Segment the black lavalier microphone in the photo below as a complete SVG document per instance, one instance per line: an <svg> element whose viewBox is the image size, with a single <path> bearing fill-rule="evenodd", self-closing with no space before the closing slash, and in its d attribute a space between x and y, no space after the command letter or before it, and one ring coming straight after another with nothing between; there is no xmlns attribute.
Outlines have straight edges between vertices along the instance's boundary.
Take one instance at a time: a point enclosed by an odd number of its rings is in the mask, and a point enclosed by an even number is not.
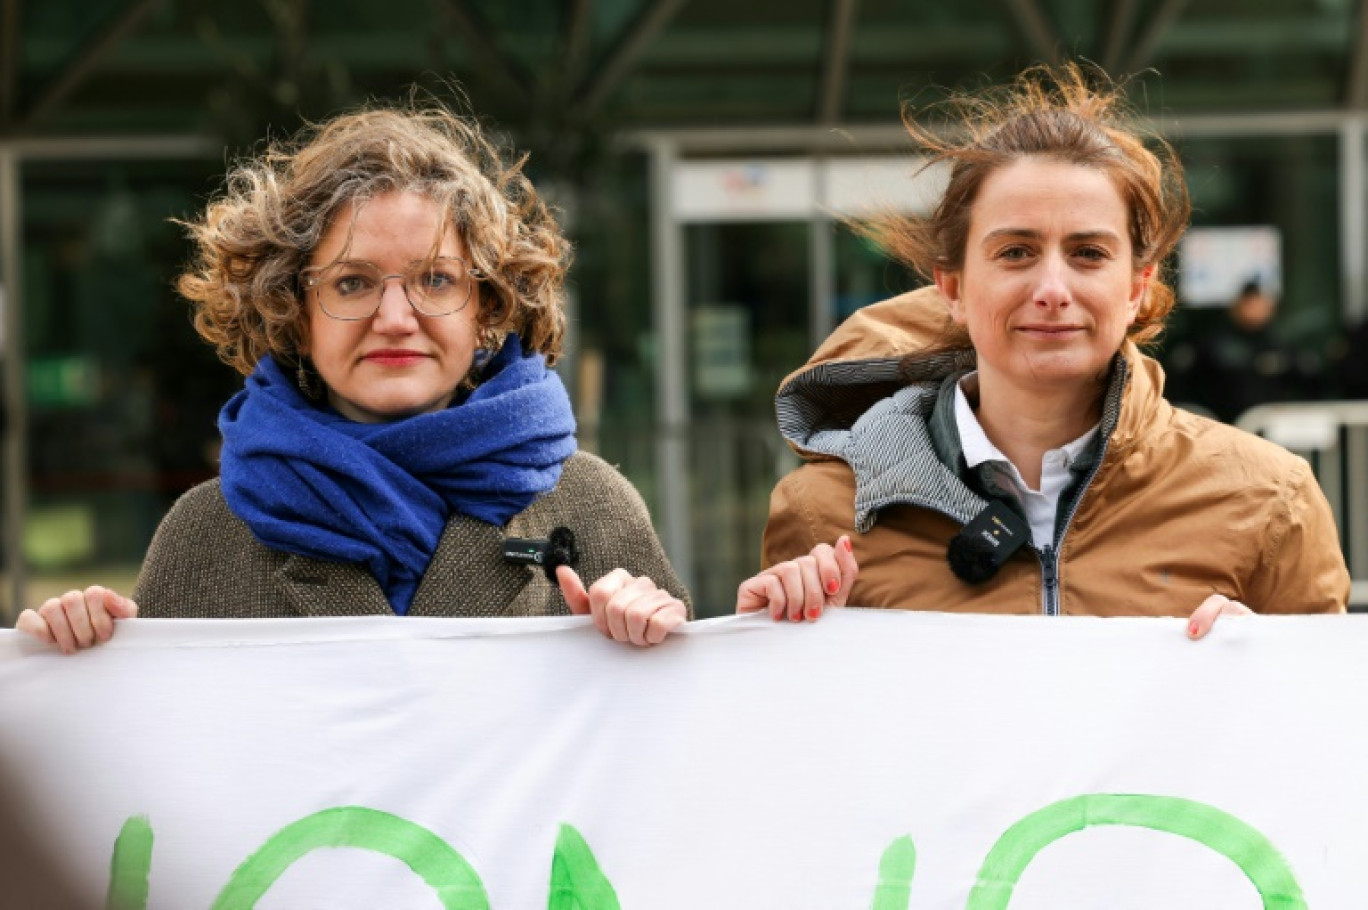
<svg viewBox="0 0 1368 910"><path fill-rule="evenodd" d="M577 566L579 556L573 532L566 527L558 526L551 531L548 539L506 538L503 547L503 558L512 563L540 565L550 581L556 583L555 571L560 565Z"/></svg>
<svg viewBox="0 0 1368 910"><path fill-rule="evenodd" d="M1017 513L1000 501L993 500L950 541L947 556L952 572L963 581L970 584L977 584L990 580L1012 555L1030 540L1030 528Z"/></svg>

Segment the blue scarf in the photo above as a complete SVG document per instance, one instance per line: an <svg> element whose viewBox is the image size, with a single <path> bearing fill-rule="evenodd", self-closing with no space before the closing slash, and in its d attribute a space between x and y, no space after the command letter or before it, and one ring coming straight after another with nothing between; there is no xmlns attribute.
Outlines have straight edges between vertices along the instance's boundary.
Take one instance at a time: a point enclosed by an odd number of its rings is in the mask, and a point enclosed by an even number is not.
<svg viewBox="0 0 1368 910"><path fill-rule="evenodd" d="M222 436L221 487L228 506L270 548L329 561L364 564L378 581L396 613L405 615L452 511L501 526L558 482L564 460L576 451L575 422L565 388L540 355L526 356L515 334L483 369L483 382L461 402L442 410L381 424L357 423L307 400L272 357L262 358L243 390L230 399L218 417Z"/></svg>

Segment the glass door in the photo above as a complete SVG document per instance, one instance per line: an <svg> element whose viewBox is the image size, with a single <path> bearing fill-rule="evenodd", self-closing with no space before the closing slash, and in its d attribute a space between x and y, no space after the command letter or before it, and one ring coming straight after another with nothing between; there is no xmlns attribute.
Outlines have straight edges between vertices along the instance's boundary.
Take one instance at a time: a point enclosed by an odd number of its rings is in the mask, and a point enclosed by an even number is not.
<svg viewBox="0 0 1368 910"><path fill-rule="evenodd" d="M809 226L807 222L696 223L686 229L687 338L691 421L690 439L692 539L695 563L695 600L702 615L731 612L738 583L759 569L761 538L768 512L769 493L778 477L795 462L775 427L773 399L781 379L804 363L809 353Z"/></svg>

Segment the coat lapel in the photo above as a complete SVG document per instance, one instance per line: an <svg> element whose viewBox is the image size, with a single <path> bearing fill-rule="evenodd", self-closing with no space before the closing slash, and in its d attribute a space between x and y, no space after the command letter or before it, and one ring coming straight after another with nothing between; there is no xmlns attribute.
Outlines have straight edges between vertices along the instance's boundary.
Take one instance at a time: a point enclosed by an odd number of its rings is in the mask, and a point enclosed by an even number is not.
<svg viewBox="0 0 1368 910"><path fill-rule="evenodd" d="M502 555L506 536L536 536L518 531L523 512L505 529L456 513L448 521L433 557L421 581L409 611L411 615L440 616L495 616L514 615L521 595L540 570L505 561Z"/></svg>
<svg viewBox="0 0 1368 910"><path fill-rule="evenodd" d="M361 565L329 562L292 554L277 571L277 580L284 599L302 617L365 615L392 615L392 610L378 584Z"/></svg>

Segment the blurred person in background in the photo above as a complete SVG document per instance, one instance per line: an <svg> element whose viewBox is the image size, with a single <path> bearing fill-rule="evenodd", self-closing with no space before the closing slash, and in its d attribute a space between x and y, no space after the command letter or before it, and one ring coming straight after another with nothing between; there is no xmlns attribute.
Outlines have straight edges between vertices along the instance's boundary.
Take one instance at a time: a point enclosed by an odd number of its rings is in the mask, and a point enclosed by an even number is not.
<svg viewBox="0 0 1368 910"><path fill-rule="evenodd" d="M1015 614L1185 617L1188 636L1201 639L1221 614L1343 612L1350 584L1330 509L1307 463L1271 442L1170 406L1164 397L1164 371L1139 347L1158 336L1175 301L1161 268L1188 224L1189 204L1180 163L1162 140L1148 146L1127 119L1116 87L1092 88L1084 70L1030 70L1003 92L964 98L951 121L934 129L906 122L933 162L950 162L952 173L939 206L927 216L890 216L866 228L887 250L934 281L934 285L866 308L847 320L778 391L780 431L806 462L776 485L764 538L762 572L739 586L738 611L768 611L777 619L816 619L830 606Z"/></svg>
<svg viewBox="0 0 1368 910"><path fill-rule="evenodd" d="M1246 411L1259 404L1318 399L1319 362L1279 338L1273 323L1279 301L1256 280L1246 282L1226 310L1226 319L1196 339L1174 347L1166 359L1172 378L1170 399L1202 405L1221 421L1233 423Z"/></svg>
<svg viewBox="0 0 1368 910"><path fill-rule="evenodd" d="M521 167L489 141L474 120L436 105L358 111L308 129L231 170L223 194L187 225L197 256L177 286L194 307L196 330L247 383L224 407L220 477L190 490L171 508L152 541L131 599L99 586L70 592L21 614L17 627L68 652L109 639L115 617L248 618L347 615L502 616L590 613L605 635L639 645L656 644L689 616L688 595L667 561L640 496L611 466L577 449L571 405L560 379L547 368L561 351L569 244Z"/></svg>

